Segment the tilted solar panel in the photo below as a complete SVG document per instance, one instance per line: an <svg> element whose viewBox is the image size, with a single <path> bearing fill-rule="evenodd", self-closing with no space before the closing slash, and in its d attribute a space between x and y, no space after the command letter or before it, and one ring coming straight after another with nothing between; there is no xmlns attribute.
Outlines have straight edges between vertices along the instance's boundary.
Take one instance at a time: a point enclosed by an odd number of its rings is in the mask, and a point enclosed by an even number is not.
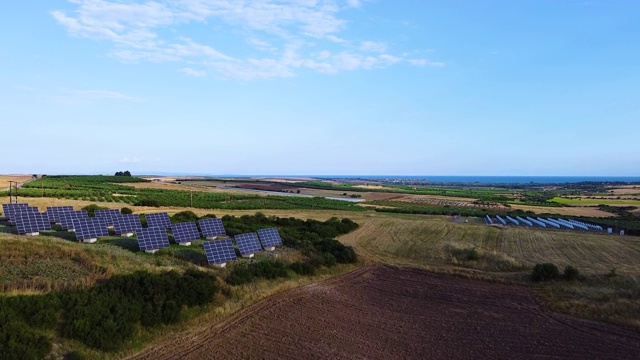
<svg viewBox="0 0 640 360"><path fill-rule="evenodd" d="M27 203L5 203L7 204L2 204L3 212L5 217L11 221L13 219L15 212L19 209L25 209L29 206L28 205Z"/></svg>
<svg viewBox="0 0 640 360"><path fill-rule="evenodd" d="M233 245L232 240L228 239L224 240L205 241L203 245L207 258L208 264L220 264L225 263L231 261L236 261L237 259Z"/></svg>
<svg viewBox="0 0 640 360"><path fill-rule="evenodd" d="M116 217L120 215L120 211L117 209L107 209L103 210L95 210L95 217L104 221L105 221L108 226L114 226L116 221Z"/></svg>
<svg viewBox="0 0 640 360"><path fill-rule="evenodd" d="M47 207L46 213L51 223L59 223L60 221L60 217L62 213L74 211L72 206L56 206L52 207Z"/></svg>
<svg viewBox="0 0 640 360"><path fill-rule="evenodd" d="M242 256L250 255L262 251L262 249L258 237L256 233L245 233L235 236L235 240L239 250Z"/></svg>
<svg viewBox="0 0 640 360"><path fill-rule="evenodd" d="M82 211L74 211L64 212L60 213L60 224L62 228L66 230L73 229L74 229L73 219L88 218L88 213L85 211L80 210Z"/></svg>
<svg viewBox="0 0 640 360"><path fill-rule="evenodd" d="M152 213L144 214L147 222L147 227L159 227L165 229L170 229L171 225L170 219L168 213L164 212L159 213Z"/></svg>
<svg viewBox="0 0 640 360"><path fill-rule="evenodd" d="M140 228L136 233L137 238L140 250L143 251L156 250L170 246L168 236L165 229L154 227L152 228Z"/></svg>
<svg viewBox="0 0 640 360"><path fill-rule="evenodd" d="M96 239L100 237L108 236L108 232L106 223L102 219L92 218L87 217L85 218L76 218L72 219L74 226L76 237L76 239L82 241L92 239Z"/></svg>
<svg viewBox="0 0 640 360"><path fill-rule="evenodd" d="M116 234L124 234L137 232L142 227L139 215L135 214L121 214L116 217L114 227Z"/></svg>
<svg viewBox="0 0 640 360"><path fill-rule="evenodd" d="M171 231L175 239L176 243L182 243L200 240L200 236L195 222L186 222L182 223L171 224Z"/></svg>
<svg viewBox="0 0 640 360"><path fill-rule="evenodd" d="M22 211L18 211L14 213L14 217L18 233L20 234L35 233L47 230L51 230L51 224L45 214L22 209Z"/></svg>
<svg viewBox="0 0 640 360"><path fill-rule="evenodd" d="M277 228L267 228L265 229L259 229L257 232L263 247L268 248L277 246L282 245L282 241Z"/></svg>
<svg viewBox="0 0 640 360"><path fill-rule="evenodd" d="M206 238L214 237L222 235L227 235L225 230L221 219L215 218L205 218L198 221L203 236Z"/></svg>

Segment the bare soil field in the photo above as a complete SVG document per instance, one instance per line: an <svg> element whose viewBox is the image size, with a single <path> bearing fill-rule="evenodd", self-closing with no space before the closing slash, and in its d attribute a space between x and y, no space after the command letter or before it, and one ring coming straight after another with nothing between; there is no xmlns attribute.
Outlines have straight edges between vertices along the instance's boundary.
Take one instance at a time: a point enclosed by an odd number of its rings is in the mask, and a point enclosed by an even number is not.
<svg viewBox="0 0 640 360"><path fill-rule="evenodd" d="M475 280L436 274L414 269L402 269L378 265L362 268L341 277L287 291L268 298L238 312L222 322L184 333L175 334L173 341L154 346L137 355L135 359L352 359L635 359L640 350L640 333L616 326L582 320L549 312L543 308L534 294L525 287L488 283Z"/></svg>

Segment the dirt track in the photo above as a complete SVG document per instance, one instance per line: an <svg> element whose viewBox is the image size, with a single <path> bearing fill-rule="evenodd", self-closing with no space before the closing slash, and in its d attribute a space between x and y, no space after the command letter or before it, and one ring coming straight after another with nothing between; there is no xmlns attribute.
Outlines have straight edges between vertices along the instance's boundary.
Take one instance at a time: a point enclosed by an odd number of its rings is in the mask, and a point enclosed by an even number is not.
<svg viewBox="0 0 640 360"><path fill-rule="evenodd" d="M241 358L282 359L535 359L543 358L566 359L637 359L640 352L640 333L605 324L590 322L546 312L527 288L488 283L419 271L379 266L370 266L336 279L292 290L269 298L241 311L222 323L216 324L195 333L177 334L174 341L148 349L136 359L235 359Z"/></svg>

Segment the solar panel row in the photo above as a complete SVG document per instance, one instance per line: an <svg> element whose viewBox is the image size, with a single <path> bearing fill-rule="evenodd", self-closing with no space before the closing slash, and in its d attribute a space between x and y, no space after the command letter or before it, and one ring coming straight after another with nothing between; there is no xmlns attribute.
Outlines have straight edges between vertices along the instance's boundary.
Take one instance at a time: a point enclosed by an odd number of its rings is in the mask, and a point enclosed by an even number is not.
<svg viewBox="0 0 640 360"><path fill-rule="evenodd" d="M143 251L151 251L158 250L162 248L169 247L169 240L166 231L161 228L153 227L151 228L140 228L136 233L137 238L140 250Z"/></svg>
<svg viewBox="0 0 640 360"><path fill-rule="evenodd" d="M63 230L75 230L73 222L73 219L81 219L88 218L88 212L80 210L82 211L76 211L60 212L60 224Z"/></svg>
<svg viewBox="0 0 640 360"><path fill-rule="evenodd" d="M164 212L160 213L154 213L144 214L147 222L147 227L158 227L166 229L170 229L171 225L170 219L168 213Z"/></svg>
<svg viewBox="0 0 640 360"><path fill-rule="evenodd" d="M265 248L271 248L277 246L282 245L282 241L277 228L267 228L263 229L259 229L257 232L263 247Z"/></svg>
<svg viewBox="0 0 640 360"><path fill-rule="evenodd" d="M263 251L259 241L258 237L256 233L246 233L235 236L235 240L239 250L242 256L249 256L257 252Z"/></svg>
<svg viewBox="0 0 640 360"><path fill-rule="evenodd" d="M19 234L32 234L47 230L51 230L51 224L45 214L28 210L23 208L21 211L17 211L12 215L15 221L16 226Z"/></svg>
<svg viewBox="0 0 640 360"><path fill-rule="evenodd" d="M142 227L139 215L135 214L120 214L115 218L115 222L114 227L115 233L120 235L138 232Z"/></svg>
<svg viewBox="0 0 640 360"><path fill-rule="evenodd" d="M60 221L60 217L62 213L74 211L72 206L55 206L53 207L47 207L46 213L51 223L59 223Z"/></svg>
<svg viewBox="0 0 640 360"><path fill-rule="evenodd" d="M174 238L177 243L188 243L196 240L200 240L200 234L198 230L197 226L195 222L185 222L181 223L177 223L170 226L172 234L174 235Z"/></svg>
<svg viewBox="0 0 640 360"><path fill-rule="evenodd" d="M72 219L73 224L77 240L84 241L95 239L109 235L106 223L103 219L85 217L87 218L76 218Z"/></svg>
<svg viewBox="0 0 640 360"><path fill-rule="evenodd" d="M120 211L117 209L106 209L104 210L95 210L95 217L104 220L108 226L114 226L116 221L116 217L120 215Z"/></svg>
<svg viewBox="0 0 640 360"><path fill-rule="evenodd" d="M215 218L206 218L198 220L199 225L202 232L202 235L206 238L211 238L223 235L227 235L225 230L221 219Z"/></svg>
<svg viewBox="0 0 640 360"><path fill-rule="evenodd" d="M236 261L237 259L233 245L232 241L229 239L222 240L208 241L204 242L203 245L207 258L208 264L222 264L231 261Z"/></svg>

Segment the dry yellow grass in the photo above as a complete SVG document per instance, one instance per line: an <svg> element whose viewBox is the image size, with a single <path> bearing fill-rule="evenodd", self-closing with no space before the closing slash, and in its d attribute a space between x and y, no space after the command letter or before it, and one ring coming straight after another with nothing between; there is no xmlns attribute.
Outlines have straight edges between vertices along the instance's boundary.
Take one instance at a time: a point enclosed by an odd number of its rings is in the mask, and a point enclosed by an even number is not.
<svg viewBox="0 0 640 360"><path fill-rule="evenodd" d="M367 218L357 230L340 238L344 243L354 246L358 252L371 260L379 262L422 267L443 265L447 265L447 254L445 248L451 244L459 246L475 246L486 251L504 254L527 266L543 262L553 262L559 266L574 265L586 273L606 273L614 266L621 273L640 273L640 241L631 237L610 236L572 231L561 231L541 229L509 228L500 228L477 224L461 224L450 222L447 217L425 216L377 216Z"/></svg>
<svg viewBox="0 0 640 360"><path fill-rule="evenodd" d="M640 186L636 185L628 185L624 186L608 188L607 190L612 192L613 194L618 195L640 195Z"/></svg>
<svg viewBox="0 0 640 360"><path fill-rule="evenodd" d="M0 190L9 188L9 183L10 181L14 181L20 183L24 182L31 179L33 177L30 175L0 175Z"/></svg>

